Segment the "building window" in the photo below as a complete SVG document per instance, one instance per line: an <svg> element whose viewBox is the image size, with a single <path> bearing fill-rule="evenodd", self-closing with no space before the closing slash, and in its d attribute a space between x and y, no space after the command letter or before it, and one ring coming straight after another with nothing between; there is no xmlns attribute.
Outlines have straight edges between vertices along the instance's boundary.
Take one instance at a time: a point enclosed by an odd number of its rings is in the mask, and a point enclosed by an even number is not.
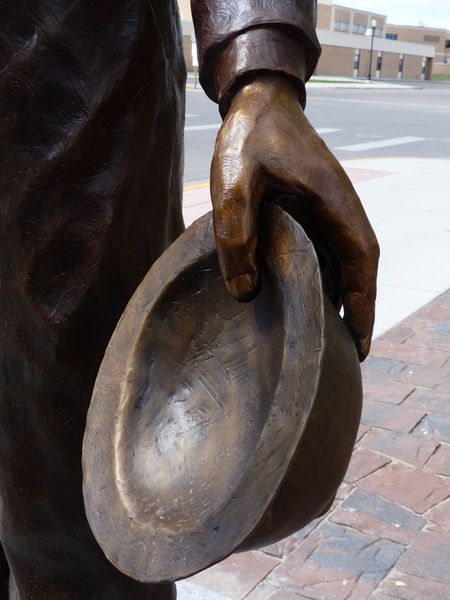
<svg viewBox="0 0 450 600"><path fill-rule="evenodd" d="M367 29L366 25L354 23L353 26L353 33L360 34L365 34Z"/></svg>
<svg viewBox="0 0 450 600"><path fill-rule="evenodd" d="M379 37L383 37L382 36L383 31L382 28L376 28L376 30L375 35Z"/></svg>
<svg viewBox="0 0 450 600"><path fill-rule="evenodd" d="M386 39L395 40L399 39L398 38L398 34L394 33L386 33Z"/></svg>
<svg viewBox="0 0 450 600"><path fill-rule="evenodd" d="M423 41L425 42L429 42L438 43L440 40L440 36L432 35L425 34L423 37Z"/></svg>
<svg viewBox="0 0 450 600"><path fill-rule="evenodd" d="M382 64L382 53L379 53L377 57L377 64L376 66L377 76L380 76L381 72Z"/></svg>
<svg viewBox="0 0 450 600"><path fill-rule="evenodd" d="M349 28L349 23L344 21L336 20L335 20L334 24L334 28L335 30L340 31L347 32Z"/></svg>
<svg viewBox="0 0 450 600"><path fill-rule="evenodd" d="M450 48L450 39L447 39L445 42L445 46L446 48Z"/></svg>

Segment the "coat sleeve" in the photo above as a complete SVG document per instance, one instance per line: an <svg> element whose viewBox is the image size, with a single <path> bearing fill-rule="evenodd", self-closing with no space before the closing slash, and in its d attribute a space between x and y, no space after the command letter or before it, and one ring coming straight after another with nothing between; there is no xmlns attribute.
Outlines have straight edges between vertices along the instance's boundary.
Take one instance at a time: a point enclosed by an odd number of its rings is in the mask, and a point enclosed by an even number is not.
<svg viewBox="0 0 450 600"><path fill-rule="evenodd" d="M209 97L216 101L221 101L230 91L239 79L251 76L252 72L269 71L282 72L298 83L300 95L304 97L304 84L314 71L320 54L320 46L315 31L317 0L191 0L193 18L198 45L201 83Z"/></svg>

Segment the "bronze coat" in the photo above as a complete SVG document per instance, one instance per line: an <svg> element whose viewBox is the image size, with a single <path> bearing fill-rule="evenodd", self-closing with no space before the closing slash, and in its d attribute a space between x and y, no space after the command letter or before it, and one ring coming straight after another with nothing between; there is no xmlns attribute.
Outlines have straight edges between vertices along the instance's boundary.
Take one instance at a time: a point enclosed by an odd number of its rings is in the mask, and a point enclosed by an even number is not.
<svg viewBox="0 0 450 600"><path fill-rule="evenodd" d="M69 0L42 2L35 0L3 0L0 17L0 157L0 418L2 433L0 447L1 539L21 597L86 598L114 590L126 597L145 597L149 587L135 586L109 566L94 541L85 518L81 492L80 452L85 418L96 373L108 341L127 302L148 268L183 229L181 210L185 70L177 1ZM297 80L300 88L317 61L318 47L314 32L313 0L192 0L205 88L214 100L229 93L238 78L259 69L278 70ZM298 67L282 46L291 49L294 43L306 50L308 64ZM278 36L280 50L271 61L267 34ZM170 588L163 588L161 597L170 598Z"/></svg>

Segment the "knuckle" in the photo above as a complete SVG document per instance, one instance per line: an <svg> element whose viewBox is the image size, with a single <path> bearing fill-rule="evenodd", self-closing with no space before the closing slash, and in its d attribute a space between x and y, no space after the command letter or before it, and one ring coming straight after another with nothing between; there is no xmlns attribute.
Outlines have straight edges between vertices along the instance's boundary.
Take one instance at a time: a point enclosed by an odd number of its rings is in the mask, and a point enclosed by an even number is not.
<svg viewBox="0 0 450 600"><path fill-rule="evenodd" d="M377 239L374 234L373 236L370 236L368 243L368 255L372 261L373 262L378 263L378 262L380 255L380 247Z"/></svg>
<svg viewBox="0 0 450 600"><path fill-rule="evenodd" d="M376 237L373 232L369 232L369 234L365 236L360 244L359 255L360 259L365 263L370 272L376 271L380 255L380 248Z"/></svg>
<svg viewBox="0 0 450 600"><path fill-rule="evenodd" d="M250 233L234 227L230 227L221 229L218 234L222 247L223 251L237 258L243 258L251 254L255 247L253 237Z"/></svg>
<svg viewBox="0 0 450 600"><path fill-rule="evenodd" d="M220 205L213 208L214 227L217 241L227 241L231 236L233 228L233 224L230 220L229 209L228 211L224 205Z"/></svg>

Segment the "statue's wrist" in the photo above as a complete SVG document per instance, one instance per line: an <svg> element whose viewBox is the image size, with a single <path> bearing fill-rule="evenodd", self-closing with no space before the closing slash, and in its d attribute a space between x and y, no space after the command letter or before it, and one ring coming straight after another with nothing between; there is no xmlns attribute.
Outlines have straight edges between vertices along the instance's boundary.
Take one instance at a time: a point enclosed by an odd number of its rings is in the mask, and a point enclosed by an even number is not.
<svg viewBox="0 0 450 600"><path fill-rule="evenodd" d="M242 101L248 102L257 102L260 104L270 104L275 101L279 102L282 97L289 97L291 101L297 102L302 105L302 95L299 91L299 86L295 80L281 72L262 71L251 73L248 78L238 80L228 96L219 105L223 117L226 114L231 106Z"/></svg>
<svg viewBox="0 0 450 600"><path fill-rule="evenodd" d="M235 95L243 88L257 81L272 80L280 83L284 82L296 90L296 95L304 108L305 102L305 86L307 57L300 42L281 29L268 27L248 30L232 40L222 51L214 71L214 85L222 117L226 114Z"/></svg>

